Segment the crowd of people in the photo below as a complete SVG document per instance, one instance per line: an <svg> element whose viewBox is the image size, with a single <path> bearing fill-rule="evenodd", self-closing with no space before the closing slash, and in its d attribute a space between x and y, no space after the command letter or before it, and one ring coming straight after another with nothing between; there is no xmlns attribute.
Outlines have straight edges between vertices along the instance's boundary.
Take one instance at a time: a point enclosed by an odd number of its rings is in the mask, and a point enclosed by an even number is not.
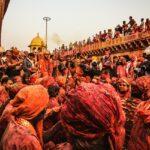
<svg viewBox="0 0 150 150"><path fill-rule="evenodd" d="M89 37L86 41L85 39L82 41L70 42L71 43L67 46L66 47L63 43L62 46L60 48L61 51L65 51L69 50L78 49L80 47L92 44L94 43L103 42L110 41L108 40L119 38L119 37L131 35L137 33L145 32L150 31L150 20L149 18L143 19L145 18L141 18L139 25L136 20L131 16L130 15L128 23L127 21L123 21L122 24L118 24L115 28L114 31L111 29L105 30L102 32L103 31L98 31L100 32L96 34L91 37Z"/></svg>
<svg viewBox="0 0 150 150"><path fill-rule="evenodd" d="M21 52L14 48L0 53L0 127L0 150L87 150L146 150L150 149L150 133L149 135L150 124L150 51L147 51L138 57L134 56L112 56L109 49L105 50L105 55L100 59L94 56L83 57L81 53L77 53L76 57L56 58L47 51L43 53L28 53L27 51Z"/></svg>

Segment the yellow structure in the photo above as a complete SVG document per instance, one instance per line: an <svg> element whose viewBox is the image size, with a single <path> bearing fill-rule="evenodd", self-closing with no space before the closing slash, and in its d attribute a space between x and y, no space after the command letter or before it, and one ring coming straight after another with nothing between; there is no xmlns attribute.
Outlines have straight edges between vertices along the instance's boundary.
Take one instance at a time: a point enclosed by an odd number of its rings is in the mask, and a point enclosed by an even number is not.
<svg viewBox="0 0 150 150"><path fill-rule="evenodd" d="M32 40L29 46L30 48L30 52L45 52L46 50L46 46L44 41L39 35L38 33L37 36L34 38Z"/></svg>

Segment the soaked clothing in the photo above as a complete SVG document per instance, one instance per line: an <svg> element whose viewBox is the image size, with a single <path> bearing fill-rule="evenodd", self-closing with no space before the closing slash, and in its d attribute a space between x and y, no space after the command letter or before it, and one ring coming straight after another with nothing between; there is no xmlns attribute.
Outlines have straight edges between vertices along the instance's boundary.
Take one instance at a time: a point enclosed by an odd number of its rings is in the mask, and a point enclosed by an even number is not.
<svg viewBox="0 0 150 150"><path fill-rule="evenodd" d="M129 139L130 141L131 130L133 126L133 120L135 112L137 108L137 106L141 101L139 99L127 98L128 99L123 99L121 100L124 112L125 112L126 117L126 121L125 125L126 133L124 145L124 149L127 149L128 143Z"/></svg>
<svg viewBox="0 0 150 150"><path fill-rule="evenodd" d="M19 60L20 61L18 58L12 59L14 58L6 60L7 69L6 70L6 74L11 78L15 76L20 75L20 72L22 68L20 63L19 65ZM12 66L12 64L16 64L17 62L18 64L13 66L9 67L10 63Z"/></svg>
<svg viewBox="0 0 150 150"><path fill-rule="evenodd" d="M52 76L53 68L53 64L52 60L48 59L49 60L43 59L41 59L39 63L39 69L43 76L48 75Z"/></svg>
<svg viewBox="0 0 150 150"><path fill-rule="evenodd" d="M42 135L43 127L43 120L41 119L35 121L34 126L30 123L30 120L34 120L47 106L49 99L48 93L46 89L43 86L39 85L33 85L35 86L31 86L25 87L18 92L14 99L10 101L10 102L5 109L0 120L0 124L1 124L5 121L9 122L8 123L7 127L2 137L1 144L1 150L14 150L12 149L21 150L32 150L36 149L37 150L42 150L41 146L43 145Z"/></svg>
<svg viewBox="0 0 150 150"><path fill-rule="evenodd" d="M64 143L60 144L56 145L56 147L52 150L73 150L71 145L68 143Z"/></svg>
<svg viewBox="0 0 150 150"><path fill-rule="evenodd" d="M138 106L137 111L136 111L133 123L133 127L131 132L131 136L130 140L128 144L128 150L149 150L150 148L150 100L149 100L145 102L141 102Z"/></svg>
<svg viewBox="0 0 150 150"><path fill-rule="evenodd" d="M0 85L0 107L8 98L9 100L9 95L3 86Z"/></svg>
<svg viewBox="0 0 150 150"><path fill-rule="evenodd" d="M103 84L95 85L97 84L87 83L81 83L81 85L76 87L77 88L73 89L67 93L66 99L66 103L62 106L61 117L61 121L62 125L66 131L67 132L72 136L76 138L81 138L87 140L100 139L106 135L106 133L110 135L115 150L119 150L122 148L124 136L124 130L125 116L121 106L120 99L120 98L111 85Z"/></svg>
<svg viewBox="0 0 150 150"><path fill-rule="evenodd" d="M0 150L42 150L42 148L39 141L35 131L31 124L26 120L14 120L10 122L7 127L4 134L0 144Z"/></svg>

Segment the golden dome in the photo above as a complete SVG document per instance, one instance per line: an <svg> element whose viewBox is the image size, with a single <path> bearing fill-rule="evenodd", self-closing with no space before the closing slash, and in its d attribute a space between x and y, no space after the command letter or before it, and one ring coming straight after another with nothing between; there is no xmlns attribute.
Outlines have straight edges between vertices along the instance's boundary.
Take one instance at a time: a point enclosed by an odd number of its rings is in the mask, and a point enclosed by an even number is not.
<svg viewBox="0 0 150 150"><path fill-rule="evenodd" d="M45 43L43 39L39 36L39 35L38 33L36 37L32 39L31 44L30 43L29 47L34 46L45 47Z"/></svg>

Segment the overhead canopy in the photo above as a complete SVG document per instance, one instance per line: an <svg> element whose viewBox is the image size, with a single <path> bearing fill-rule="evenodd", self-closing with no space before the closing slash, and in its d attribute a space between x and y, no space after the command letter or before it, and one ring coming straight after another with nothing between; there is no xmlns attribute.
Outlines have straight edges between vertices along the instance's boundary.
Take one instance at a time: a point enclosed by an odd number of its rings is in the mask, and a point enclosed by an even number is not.
<svg viewBox="0 0 150 150"><path fill-rule="evenodd" d="M4 16L7 10L10 0L0 0L0 47L1 45L1 35L2 21Z"/></svg>
<svg viewBox="0 0 150 150"><path fill-rule="evenodd" d="M5 0L4 12L4 16L6 11L7 11L8 5L10 1L11 0Z"/></svg>
<svg viewBox="0 0 150 150"><path fill-rule="evenodd" d="M0 0L0 17L3 18L7 10L10 0Z"/></svg>

